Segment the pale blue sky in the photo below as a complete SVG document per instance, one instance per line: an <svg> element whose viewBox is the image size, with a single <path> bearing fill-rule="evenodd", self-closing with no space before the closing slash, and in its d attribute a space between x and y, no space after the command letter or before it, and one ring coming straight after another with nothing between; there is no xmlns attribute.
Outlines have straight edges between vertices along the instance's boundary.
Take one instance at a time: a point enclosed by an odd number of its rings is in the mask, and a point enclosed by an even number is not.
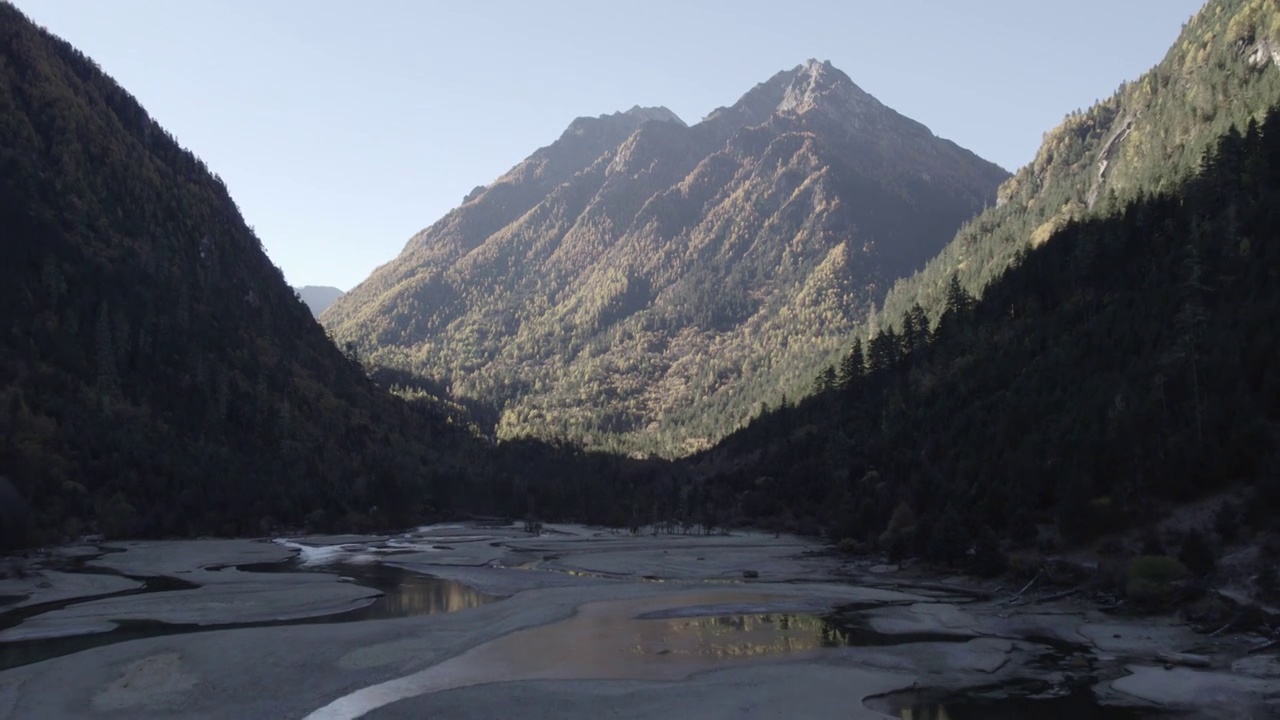
<svg viewBox="0 0 1280 720"><path fill-rule="evenodd" d="M690 123L733 101L757 83L808 58L829 59L869 93L944 136L1011 170L1031 160L1043 134L1072 110L1086 107L1159 61L1201 0L807 0L652 0L647 2L347 0L15 0L24 12L89 55L135 96L157 120L220 175L273 258L293 284L327 284L348 289L398 253L411 235L439 218L476 185L486 184L541 146L553 141L574 117L625 110L635 104L668 106Z"/></svg>

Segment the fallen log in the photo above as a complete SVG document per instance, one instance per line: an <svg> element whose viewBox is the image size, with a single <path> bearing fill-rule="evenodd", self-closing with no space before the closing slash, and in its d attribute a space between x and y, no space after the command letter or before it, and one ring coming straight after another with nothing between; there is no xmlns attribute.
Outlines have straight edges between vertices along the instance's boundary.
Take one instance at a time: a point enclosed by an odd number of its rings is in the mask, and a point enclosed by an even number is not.
<svg viewBox="0 0 1280 720"><path fill-rule="evenodd" d="M1272 640L1274 641L1267 642L1248 650L1246 654L1254 654L1259 653L1280 645L1280 640Z"/></svg>
<svg viewBox="0 0 1280 720"><path fill-rule="evenodd" d="M1066 598L1074 595L1082 591L1083 587L1078 587L1045 596L1036 599L1030 602L1030 604L1040 604Z"/></svg>
<svg viewBox="0 0 1280 720"><path fill-rule="evenodd" d="M1193 654L1173 652L1162 652L1156 652L1156 658L1165 663L1200 668L1207 668L1211 666L1211 661L1208 656Z"/></svg>
<svg viewBox="0 0 1280 720"><path fill-rule="evenodd" d="M1216 637L1234 627L1241 619L1243 614L1238 612L1230 621L1218 629L1210 633L1210 637Z"/></svg>
<svg viewBox="0 0 1280 720"><path fill-rule="evenodd" d="M1043 569L1035 576L1017 593L1002 602L1001 605L1008 605L1013 603L1020 599L1023 595L1039 581L1044 574Z"/></svg>
<svg viewBox="0 0 1280 720"><path fill-rule="evenodd" d="M980 599L989 599L993 594L986 591L970 588L966 588L942 584L925 583L901 582L896 585L908 589L914 589L968 596Z"/></svg>
<svg viewBox="0 0 1280 720"><path fill-rule="evenodd" d="M936 583L916 582L891 577L887 578L882 578L871 576L856 575L848 572L847 577L857 577L865 587L876 588L885 588L901 591L920 590L952 594L969 597L979 600L986 600L993 597L994 593L990 591Z"/></svg>

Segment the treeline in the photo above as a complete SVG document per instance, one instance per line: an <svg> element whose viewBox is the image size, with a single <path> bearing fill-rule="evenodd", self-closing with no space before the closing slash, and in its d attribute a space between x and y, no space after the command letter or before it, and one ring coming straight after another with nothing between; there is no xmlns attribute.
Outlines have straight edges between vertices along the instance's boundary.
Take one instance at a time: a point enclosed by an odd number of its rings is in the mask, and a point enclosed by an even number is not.
<svg viewBox="0 0 1280 720"><path fill-rule="evenodd" d="M1067 224L1041 246L1024 252L977 300L952 279L941 318L933 325L919 306L908 310L900 323L866 341L856 340L842 364L817 379L819 394L765 414L694 462L710 494L730 498L723 510L739 521L821 530L850 544L947 562L974 548L1004 541L1032 544L1044 527L1056 528L1071 543L1157 519L1165 506L1240 484L1257 494L1240 520L1260 529L1274 524L1280 501L1280 142L1280 112L1273 110L1262 124L1228 132L1203 159L1201 171L1176 191L1142 198L1105 217Z"/></svg>

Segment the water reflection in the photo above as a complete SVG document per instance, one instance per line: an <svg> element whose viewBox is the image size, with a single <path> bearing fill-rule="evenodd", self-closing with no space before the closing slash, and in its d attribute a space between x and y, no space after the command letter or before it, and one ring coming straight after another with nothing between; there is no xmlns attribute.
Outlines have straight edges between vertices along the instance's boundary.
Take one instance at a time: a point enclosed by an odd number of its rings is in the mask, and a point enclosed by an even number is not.
<svg viewBox="0 0 1280 720"><path fill-rule="evenodd" d="M819 616L796 614L773 614L767 613L641 621L637 622L636 641L628 650L642 655L681 655L712 659L746 658L783 653L792 653L853 644L852 636Z"/></svg>
<svg viewBox="0 0 1280 720"><path fill-rule="evenodd" d="M891 715L902 720L1022 720L1029 717L1038 720L1076 720L1083 717L1092 720L1134 720L1154 717L1153 711L1135 708L1101 706L1088 688L1081 688L1057 697L1029 697L1012 694L1006 696L997 688L993 696L983 696L976 693L968 695L962 694L944 698L935 695L931 698L915 694L906 694L886 703ZM1017 694L1018 688L1014 686L1003 689Z"/></svg>
<svg viewBox="0 0 1280 720"><path fill-rule="evenodd" d="M238 566L236 570L249 572L283 573L317 571L335 574L364 586L380 590L384 593L368 606L333 616L314 619L318 622L343 622L410 617L455 612L494 602L501 597L483 593L463 584L413 572L401 568L379 564L356 564L340 563L319 567L307 565L292 560L283 562L254 564Z"/></svg>
<svg viewBox="0 0 1280 720"><path fill-rule="evenodd" d="M899 714L900 720L952 720L944 705L929 705L924 706L901 709Z"/></svg>
<svg viewBox="0 0 1280 720"><path fill-rule="evenodd" d="M589 603L565 620L508 633L417 673L361 689L336 700L308 716L309 720L352 720L383 706L422 694L492 682L531 680L559 680L628 679L666 681L684 680L696 672L741 664L773 655L798 657L826 648L849 645L878 645L929 640L963 642L969 639L955 636L883 635L816 615L781 613L718 613L717 608L746 605L767 607L792 598L764 593L722 590L683 595L663 595Z"/></svg>
<svg viewBox="0 0 1280 720"><path fill-rule="evenodd" d="M383 617L404 617L455 612L485 604L494 600L491 596L484 595L464 585L457 583L419 576L413 576L397 587L397 591L384 595L381 609Z"/></svg>

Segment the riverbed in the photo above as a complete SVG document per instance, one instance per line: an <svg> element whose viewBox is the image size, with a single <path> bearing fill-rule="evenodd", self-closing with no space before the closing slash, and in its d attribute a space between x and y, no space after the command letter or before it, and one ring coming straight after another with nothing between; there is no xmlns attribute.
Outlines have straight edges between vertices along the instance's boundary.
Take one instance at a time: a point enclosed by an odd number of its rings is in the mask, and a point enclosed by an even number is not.
<svg viewBox="0 0 1280 720"><path fill-rule="evenodd" d="M1171 617L1138 618L1109 616L1077 598L1012 606L1001 593L972 593L960 579L923 581L890 567L851 564L810 539L746 532L714 536L629 534L582 526L555 525L534 536L518 526L461 524L424 527L393 535L136 542L62 548L42 558L28 578L0 581L0 718L577 718L617 717L1048 718L1273 717L1280 708L1280 663L1274 654L1249 655L1243 639L1203 637ZM1210 652L1212 668L1164 667L1158 652Z"/></svg>

